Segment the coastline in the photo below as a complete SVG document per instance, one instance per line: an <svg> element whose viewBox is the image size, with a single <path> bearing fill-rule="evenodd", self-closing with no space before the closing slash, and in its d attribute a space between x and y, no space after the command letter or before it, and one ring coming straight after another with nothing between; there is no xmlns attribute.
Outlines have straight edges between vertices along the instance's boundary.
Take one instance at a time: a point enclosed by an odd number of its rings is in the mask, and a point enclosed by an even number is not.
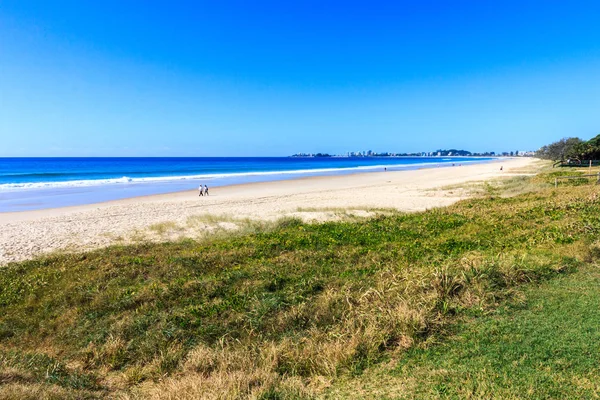
<svg viewBox="0 0 600 400"><path fill-rule="evenodd" d="M8 169L15 168L15 172L6 176L16 177L14 182L6 182L0 173L0 192L0 213L28 211L92 204L137 197L172 193L189 190L205 183L211 188L253 183L298 179L315 176L331 176L390 171L404 171L432 167L449 167L454 163L474 164L491 162L491 158L476 159L472 157L424 158L394 158L395 163L371 157L361 161L341 159L336 163L320 160L287 162L289 158L213 158L187 159L157 158L149 168L144 164L148 158L104 159L100 162L95 159L64 158L44 160L50 164L45 172L31 173L32 164L3 166ZM43 181L20 181L21 176L45 176ZM139 169L148 169L146 176L140 175ZM163 171L158 176L151 171L157 168ZM72 167L81 172L68 172ZM96 169L108 169L100 174ZM239 162L248 163L242 167ZM86 166L77 165L82 161ZM406 161L398 164L398 160ZM169 174L169 170L177 174Z"/></svg>
<svg viewBox="0 0 600 400"><path fill-rule="evenodd" d="M371 172L347 175L302 177L295 179L234 185L211 189L211 196L199 198L195 190L130 198L99 203L40 210L0 213L0 242L5 244L0 249L0 264L27 259L55 251L93 249L116 243L129 243L138 240L171 240L183 237L197 237L217 230L238 229L242 219L272 221L282 217L297 217L309 221L323 221L339 218L334 209L348 210L358 216L372 215L369 209L392 209L409 212L449 205L470 196L466 190L441 190L446 186L507 176L534 163L536 159L516 158L460 166L439 168L435 167L404 171ZM498 166L504 165L502 172Z"/></svg>

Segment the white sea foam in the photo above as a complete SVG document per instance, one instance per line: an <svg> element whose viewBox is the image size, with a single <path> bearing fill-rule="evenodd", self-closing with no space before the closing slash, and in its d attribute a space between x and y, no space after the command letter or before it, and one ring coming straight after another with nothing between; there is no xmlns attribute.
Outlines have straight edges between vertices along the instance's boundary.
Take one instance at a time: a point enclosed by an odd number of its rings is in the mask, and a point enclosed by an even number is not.
<svg viewBox="0 0 600 400"><path fill-rule="evenodd" d="M381 170L385 168L392 170L418 168L426 166L434 166L440 162L423 162L425 163L403 164L387 164L341 168L304 169L300 170L276 171L242 172L236 173L208 174L173 176L147 177L133 178L125 176L119 178L101 179L58 181L32 182L24 183L12 183L0 184L0 192L29 189L40 189L82 187L87 187L109 185L125 185L176 182L184 180L197 180L210 181L216 179L240 178L258 176L269 177L303 175L314 175L343 172L363 172ZM472 161L462 161L463 164L483 161L474 160ZM441 164L449 164L447 161Z"/></svg>

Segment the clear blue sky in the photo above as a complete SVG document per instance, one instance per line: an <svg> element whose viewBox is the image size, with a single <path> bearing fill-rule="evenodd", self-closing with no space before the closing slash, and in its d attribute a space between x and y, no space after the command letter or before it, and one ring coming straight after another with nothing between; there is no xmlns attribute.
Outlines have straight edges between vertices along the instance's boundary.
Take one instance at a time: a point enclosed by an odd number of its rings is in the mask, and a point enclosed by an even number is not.
<svg viewBox="0 0 600 400"><path fill-rule="evenodd" d="M0 156L272 156L303 152L341 152L361 150L411 152L453 147L476 151L532 150L567 135L587 139L600 133L600 1L429 1L425 0L380 2L270 1L118 1L0 0Z"/></svg>

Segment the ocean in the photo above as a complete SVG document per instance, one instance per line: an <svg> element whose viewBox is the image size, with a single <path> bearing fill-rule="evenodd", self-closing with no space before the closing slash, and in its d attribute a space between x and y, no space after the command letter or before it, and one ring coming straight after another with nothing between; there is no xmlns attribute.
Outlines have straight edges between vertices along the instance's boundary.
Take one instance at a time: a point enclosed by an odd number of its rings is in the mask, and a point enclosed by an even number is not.
<svg viewBox="0 0 600 400"><path fill-rule="evenodd" d="M494 160L491 158L443 157L336 157L311 158L289 157L258 157L147 158L0 158L0 212L22 211L88 204L125 198L194 189L205 183L209 188L246 183L290 179L321 175L333 175L381 171L385 168L390 171L414 169L435 166L446 166Z"/></svg>

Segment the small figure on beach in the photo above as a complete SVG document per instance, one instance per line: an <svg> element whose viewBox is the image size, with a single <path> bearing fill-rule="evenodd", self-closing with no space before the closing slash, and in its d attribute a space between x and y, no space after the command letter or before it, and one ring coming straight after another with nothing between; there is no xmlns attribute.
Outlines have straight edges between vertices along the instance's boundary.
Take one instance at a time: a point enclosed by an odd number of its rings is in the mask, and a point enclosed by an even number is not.
<svg viewBox="0 0 600 400"><path fill-rule="evenodd" d="M384 166L384 172L388 171L387 170L386 166L385 168Z"/></svg>
<svg viewBox="0 0 600 400"><path fill-rule="evenodd" d="M203 196L203 187L201 183L198 190L199 190L199 196Z"/></svg>
<svg viewBox="0 0 600 400"><path fill-rule="evenodd" d="M209 189L206 184L204 187L204 193L207 197L209 194Z"/></svg>
<svg viewBox="0 0 600 400"><path fill-rule="evenodd" d="M501 166L500 169L501 172L503 170L503 166Z"/></svg>

